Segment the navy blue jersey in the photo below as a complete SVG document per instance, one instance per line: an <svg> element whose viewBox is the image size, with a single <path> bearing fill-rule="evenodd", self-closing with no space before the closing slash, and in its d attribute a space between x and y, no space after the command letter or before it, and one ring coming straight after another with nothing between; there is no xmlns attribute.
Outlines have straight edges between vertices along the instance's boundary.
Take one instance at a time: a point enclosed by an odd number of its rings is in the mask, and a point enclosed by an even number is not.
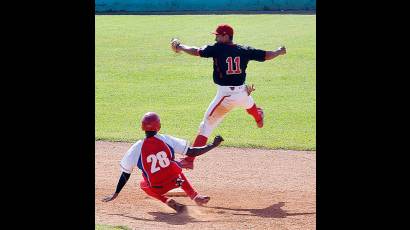
<svg viewBox="0 0 410 230"><path fill-rule="evenodd" d="M203 47L199 50L199 55L206 58L213 57L213 79L216 84L223 86L235 86L244 85L246 78L246 69L249 61L254 60L262 62L265 61L265 57L266 51L255 49L251 47L247 46L243 46L235 44L224 44L216 43L213 45L207 45Z"/></svg>

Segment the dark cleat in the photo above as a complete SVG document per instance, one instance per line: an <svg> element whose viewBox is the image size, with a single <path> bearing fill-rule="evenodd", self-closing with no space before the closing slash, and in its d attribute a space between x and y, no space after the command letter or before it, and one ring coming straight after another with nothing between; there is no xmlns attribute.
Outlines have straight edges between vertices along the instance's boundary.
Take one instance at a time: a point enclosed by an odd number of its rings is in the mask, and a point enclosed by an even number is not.
<svg viewBox="0 0 410 230"><path fill-rule="evenodd" d="M178 213L180 213L186 210L186 206L175 201L176 200L170 199L168 200L167 200L166 204L173 209Z"/></svg>

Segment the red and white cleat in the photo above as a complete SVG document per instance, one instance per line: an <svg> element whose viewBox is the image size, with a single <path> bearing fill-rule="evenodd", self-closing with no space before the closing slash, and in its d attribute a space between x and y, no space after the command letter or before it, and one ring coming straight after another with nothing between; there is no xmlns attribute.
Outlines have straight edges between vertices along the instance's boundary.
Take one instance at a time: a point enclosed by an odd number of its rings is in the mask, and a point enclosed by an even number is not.
<svg viewBox="0 0 410 230"><path fill-rule="evenodd" d="M198 194L193 200L194 200L197 205L201 206L208 203L210 199L210 197L208 196L203 196Z"/></svg>
<svg viewBox="0 0 410 230"><path fill-rule="evenodd" d="M193 169L194 168L193 163L193 161L186 160L185 158L183 159L178 162L181 168L189 169Z"/></svg>

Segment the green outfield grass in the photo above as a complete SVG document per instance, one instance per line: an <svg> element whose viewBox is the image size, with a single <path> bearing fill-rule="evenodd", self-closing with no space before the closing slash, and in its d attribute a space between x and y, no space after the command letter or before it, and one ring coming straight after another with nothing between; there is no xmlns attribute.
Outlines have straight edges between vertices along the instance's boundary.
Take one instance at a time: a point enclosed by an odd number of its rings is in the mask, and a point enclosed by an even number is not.
<svg viewBox="0 0 410 230"><path fill-rule="evenodd" d="M252 95L258 105L265 109L265 126L261 129L257 129L253 118L247 114L245 110L237 109L230 113L212 135L221 134L225 139L224 146L251 147L281 149L316 150L316 15L159 15L117 15L115 16L95 16L95 55L96 59L95 70L96 79L95 96L96 101L95 128L96 140L125 141L131 142L143 137L143 133L139 127L139 119L145 112L154 111L160 113L162 125L161 132L193 141L204 113L217 91L212 79L212 59L201 58L182 54L173 54L168 44L172 37L179 37L185 44L199 46L214 43L214 36L209 33L220 23L230 23L235 29L234 43L245 44L259 49L272 50L284 44L287 48L287 55L265 62L250 62L247 71L247 83L254 83L256 90Z"/></svg>
<svg viewBox="0 0 410 230"><path fill-rule="evenodd" d="M131 230L130 228L123 226L114 226L106 225L96 224L95 226L95 230Z"/></svg>

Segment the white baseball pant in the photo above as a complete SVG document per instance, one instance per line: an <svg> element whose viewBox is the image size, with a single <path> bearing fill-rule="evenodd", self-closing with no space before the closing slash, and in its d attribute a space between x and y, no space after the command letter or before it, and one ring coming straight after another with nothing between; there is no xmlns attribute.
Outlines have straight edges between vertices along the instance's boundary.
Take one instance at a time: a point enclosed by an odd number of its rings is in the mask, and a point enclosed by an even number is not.
<svg viewBox="0 0 410 230"><path fill-rule="evenodd" d="M247 109L251 108L254 104L254 100L247 92L245 84L240 86L218 86L217 93L213 100L210 104L199 127L199 135L202 135L208 138L212 132L222 121L228 112L237 107Z"/></svg>

